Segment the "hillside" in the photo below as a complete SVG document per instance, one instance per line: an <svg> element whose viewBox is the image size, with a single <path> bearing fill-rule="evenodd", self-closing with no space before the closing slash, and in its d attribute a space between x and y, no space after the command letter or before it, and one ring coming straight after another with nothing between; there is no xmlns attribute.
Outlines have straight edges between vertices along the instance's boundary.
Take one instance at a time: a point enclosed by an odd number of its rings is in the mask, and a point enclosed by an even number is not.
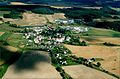
<svg viewBox="0 0 120 79"><path fill-rule="evenodd" d="M106 6L110 5L108 6L120 7L119 3L120 5L120 1L118 0L0 0L0 1L4 2L2 1L15 2L13 1L17 2L15 1L19 2L23 2L33 4L43 4L56 5L62 5L71 6L82 5L89 6L87 5L93 6L95 5L100 6Z"/></svg>

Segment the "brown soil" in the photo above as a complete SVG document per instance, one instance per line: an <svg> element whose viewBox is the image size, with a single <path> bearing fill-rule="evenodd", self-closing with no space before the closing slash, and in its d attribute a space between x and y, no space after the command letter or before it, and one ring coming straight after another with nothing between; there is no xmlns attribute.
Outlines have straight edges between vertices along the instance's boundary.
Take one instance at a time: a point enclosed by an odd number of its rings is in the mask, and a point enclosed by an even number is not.
<svg viewBox="0 0 120 79"><path fill-rule="evenodd" d="M66 47L72 51L72 53L79 57L92 58L100 58L104 59L104 61L100 61L102 65L103 68L111 72L119 75L120 73L120 65L119 67L120 63L120 47L114 47L100 46L95 45L85 46L77 46L69 45L65 45Z"/></svg>
<svg viewBox="0 0 120 79"><path fill-rule="evenodd" d="M80 38L82 39L80 40L83 40L90 44L101 44L105 42L108 42L114 44L120 45L120 38L116 37L110 37L96 36L88 37L90 36L85 36Z"/></svg>
<svg viewBox="0 0 120 79"><path fill-rule="evenodd" d="M105 73L91 68L81 65L76 65L74 66L66 66L62 67L64 68L66 73L67 73L74 79L118 79L116 78L111 76Z"/></svg>
<svg viewBox="0 0 120 79"><path fill-rule="evenodd" d="M24 14L23 12L23 19L14 19L6 18L8 19L4 18L5 23L7 21L9 21L14 24L16 24L20 26L35 26L44 25L48 22L54 22L54 20L59 19L66 19L66 18L63 13L57 13L48 15L42 14L37 14L29 12L25 12Z"/></svg>

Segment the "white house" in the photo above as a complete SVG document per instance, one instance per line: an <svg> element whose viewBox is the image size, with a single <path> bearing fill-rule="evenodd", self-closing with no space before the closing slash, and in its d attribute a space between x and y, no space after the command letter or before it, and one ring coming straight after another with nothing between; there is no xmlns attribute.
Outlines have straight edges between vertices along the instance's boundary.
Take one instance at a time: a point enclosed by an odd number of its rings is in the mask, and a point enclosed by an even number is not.
<svg viewBox="0 0 120 79"><path fill-rule="evenodd" d="M56 42L61 42L61 43L66 39L64 38L56 38Z"/></svg>

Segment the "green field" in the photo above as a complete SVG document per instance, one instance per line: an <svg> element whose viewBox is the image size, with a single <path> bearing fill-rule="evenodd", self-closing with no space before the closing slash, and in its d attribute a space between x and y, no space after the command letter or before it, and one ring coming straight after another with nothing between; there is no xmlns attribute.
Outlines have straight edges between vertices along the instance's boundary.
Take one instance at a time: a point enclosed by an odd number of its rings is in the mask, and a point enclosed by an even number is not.
<svg viewBox="0 0 120 79"><path fill-rule="evenodd" d="M9 14L11 12L9 11L0 11L0 16L3 16L5 14Z"/></svg>
<svg viewBox="0 0 120 79"><path fill-rule="evenodd" d="M16 47L20 47L25 45L26 44L26 40L24 39L23 38L21 34L12 34L8 39L7 41L9 45Z"/></svg>
<svg viewBox="0 0 120 79"><path fill-rule="evenodd" d="M84 33L84 35L91 36L103 36L116 37L120 37L120 32L115 31L106 29L94 28L90 28L88 32L86 33Z"/></svg>
<svg viewBox="0 0 120 79"><path fill-rule="evenodd" d="M7 38L12 34L10 32L6 32L1 36L0 37L0 41L7 41Z"/></svg>
<svg viewBox="0 0 120 79"><path fill-rule="evenodd" d="M9 11L0 11L0 16L3 16L5 14L9 14L11 12Z"/></svg>
<svg viewBox="0 0 120 79"><path fill-rule="evenodd" d="M19 31L23 29L19 28L13 27L8 24L4 23L5 24L1 24L0 27L0 31L8 32L9 31L10 32L15 31Z"/></svg>
<svg viewBox="0 0 120 79"><path fill-rule="evenodd" d="M7 70L7 69L9 66L10 65L16 61L16 59L17 61L20 56L21 56L21 52L18 50L17 50L14 52L10 51L18 48L11 47L11 49L9 46L9 50L6 46L1 47L3 46L0 46L0 51L1 49L0 56L1 54L0 59L1 59L0 61L1 63L1 60L3 61L5 62L1 65L0 66L0 79L1 79Z"/></svg>

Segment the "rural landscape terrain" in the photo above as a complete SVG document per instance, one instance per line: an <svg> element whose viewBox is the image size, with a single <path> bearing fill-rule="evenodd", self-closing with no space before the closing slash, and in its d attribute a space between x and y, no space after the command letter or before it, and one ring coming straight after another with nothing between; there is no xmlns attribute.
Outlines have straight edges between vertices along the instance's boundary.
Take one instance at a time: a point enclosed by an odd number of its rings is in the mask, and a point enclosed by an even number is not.
<svg viewBox="0 0 120 79"><path fill-rule="evenodd" d="M104 1L104 0L75 0L35 0L37 1L29 0L23 0L19 1L15 0L0 0L0 79L26 79L24 78L33 79L35 78L40 79L120 79L120 4L119 6L120 1L108 0Z"/></svg>

